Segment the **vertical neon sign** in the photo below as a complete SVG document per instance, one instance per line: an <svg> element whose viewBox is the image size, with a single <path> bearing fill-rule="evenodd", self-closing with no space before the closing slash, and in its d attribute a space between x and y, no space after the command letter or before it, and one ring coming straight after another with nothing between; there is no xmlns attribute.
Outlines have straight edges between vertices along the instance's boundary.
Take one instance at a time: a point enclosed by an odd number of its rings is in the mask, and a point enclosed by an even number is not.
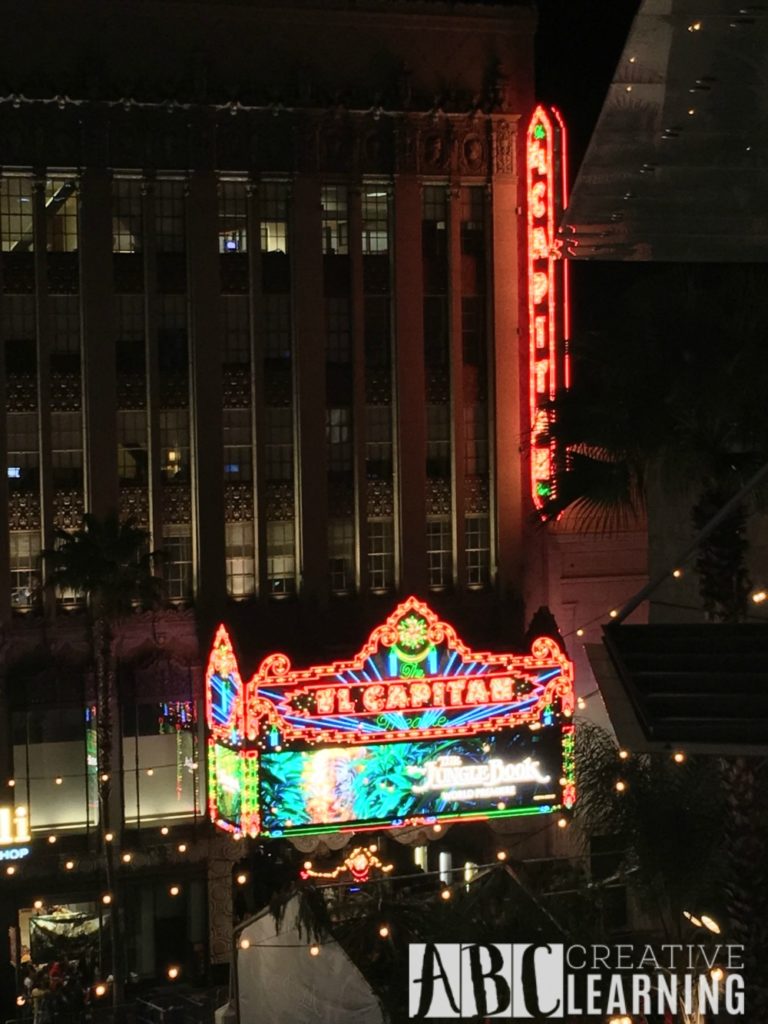
<svg viewBox="0 0 768 1024"><path fill-rule="evenodd" d="M528 245L529 385L531 436L531 485L533 502L538 510L555 495L555 453L549 430L552 415L550 405L559 387L570 385L566 342L568 335L568 293L567 264L561 257L555 236L557 221L567 201L565 173L565 128L559 112L538 106L532 115L526 138L527 239Z"/></svg>

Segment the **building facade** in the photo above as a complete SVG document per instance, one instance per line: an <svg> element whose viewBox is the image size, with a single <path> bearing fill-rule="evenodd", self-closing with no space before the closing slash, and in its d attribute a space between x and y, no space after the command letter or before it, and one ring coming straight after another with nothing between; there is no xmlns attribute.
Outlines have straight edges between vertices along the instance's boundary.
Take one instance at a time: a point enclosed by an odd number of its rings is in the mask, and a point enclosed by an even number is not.
<svg viewBox="0 0 768 1024"><path fill-rule="evenodd" d="M92 683L87 627L81 595L50 590L40 555L87 512L133 518L163 553L168 609L134 616L119 632L118 738L108 768L119 776L113 818L128 886L143 894L130 904L129 966L143 977L158 973L169 956L204 974L208 961L225 961L243 849L208 829L200 764L202 669L215 622L226 619L247 660L279 648L306 665L352 650L401 595L421 594L481 649L512 650L522 643L523 601L537 559L526 525L532 508L525 448L530 433L525 240L525 128L533 108L533 12L528 4L383 3L139 2L107 5L78 0L63 27L51 3L12 3L16 30L1 42L7 89L0 97L0 392L3 417L0 441L0 619L4 630L1 764L12 800L29 808L32 852L3 888L3 914L25 934L34 901L99 909L99 835Z"/></svg>

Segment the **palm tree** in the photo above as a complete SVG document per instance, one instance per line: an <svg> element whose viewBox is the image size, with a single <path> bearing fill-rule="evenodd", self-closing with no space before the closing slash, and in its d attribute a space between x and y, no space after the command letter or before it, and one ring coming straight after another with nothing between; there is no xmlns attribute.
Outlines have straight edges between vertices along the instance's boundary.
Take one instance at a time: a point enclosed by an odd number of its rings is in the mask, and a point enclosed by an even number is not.
<svg viewBox="0 0 768 1024"><path fill-rule="evenodd" d="M740 269L716 267L690 271L664 269L624 295L613 321L604 328L575 338L573 388L559 395L554 404L553 436L562 454L555 495L544 512L550 520L571 507L590 527L600 532L639 518L648 506L651 516L655 511L653 496L688 507L692 527L698 532L768 460L768 418L764 414L768 367L764 352L764 326L768 320L768 291L754 275ZM762 495L758 493L737 508L700 547L696 560L701 604L710 621L737 621L745 617L750 580L745 566L747 516Z"/></svg>
<svg viewBox="0 0 768 1024"><path fill-rule="evenodd" d="M118 844L107 840L107 835L116 831L111 820L112 764L114 737L114 710L117 706L115 626L137 606L152 607L158 605L162 592L162 580L152 572L159 559L158 552L148 552L149 533L137 527L133 519L121 521L114 514L101 519L86 513L81 528L73 531L56 530L56 547L43 553L49 567L47 583L58 590L68 590L84 597L87 603L96 686L99 816L107 890L113 897L110 916L110 936L112 948L113 998L116 1011L123 1005L125 976L124 911L120 897L120 880L116 865Z"/></svg>

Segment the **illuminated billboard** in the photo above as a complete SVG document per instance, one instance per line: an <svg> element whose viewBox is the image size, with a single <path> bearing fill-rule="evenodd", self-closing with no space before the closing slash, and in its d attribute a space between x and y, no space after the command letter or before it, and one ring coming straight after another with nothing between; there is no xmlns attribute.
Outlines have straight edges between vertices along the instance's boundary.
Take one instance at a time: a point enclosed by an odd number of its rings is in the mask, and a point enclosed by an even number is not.
<svg viewBox="0 0 768 1024"><path fill-rule="evenodd" d="M527 655L474 652L464 645L452 628L416 598L409 598L376 630L353 660L294 670L285 654L269 655L249 682L243 683L226 629L219 627L209 661L206 686L209 739L209 813L215 824L236 834L272 836L387 827L550 812L573 804L573 668L552 638L538 638Z"/></svg>

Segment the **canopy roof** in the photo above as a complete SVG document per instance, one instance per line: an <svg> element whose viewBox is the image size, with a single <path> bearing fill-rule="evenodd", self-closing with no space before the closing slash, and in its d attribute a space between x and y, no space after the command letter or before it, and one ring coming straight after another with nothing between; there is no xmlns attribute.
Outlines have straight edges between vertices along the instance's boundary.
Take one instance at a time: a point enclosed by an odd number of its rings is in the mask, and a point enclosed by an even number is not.
<svg viewBox="0 0 768 1024"><path fill-rule="evenodd" d="M634 21L575 184L562 227L568 255L580 259L683 261L761 261L768 257L768 3L749 4L741 0L644 0Z"/></svg>

